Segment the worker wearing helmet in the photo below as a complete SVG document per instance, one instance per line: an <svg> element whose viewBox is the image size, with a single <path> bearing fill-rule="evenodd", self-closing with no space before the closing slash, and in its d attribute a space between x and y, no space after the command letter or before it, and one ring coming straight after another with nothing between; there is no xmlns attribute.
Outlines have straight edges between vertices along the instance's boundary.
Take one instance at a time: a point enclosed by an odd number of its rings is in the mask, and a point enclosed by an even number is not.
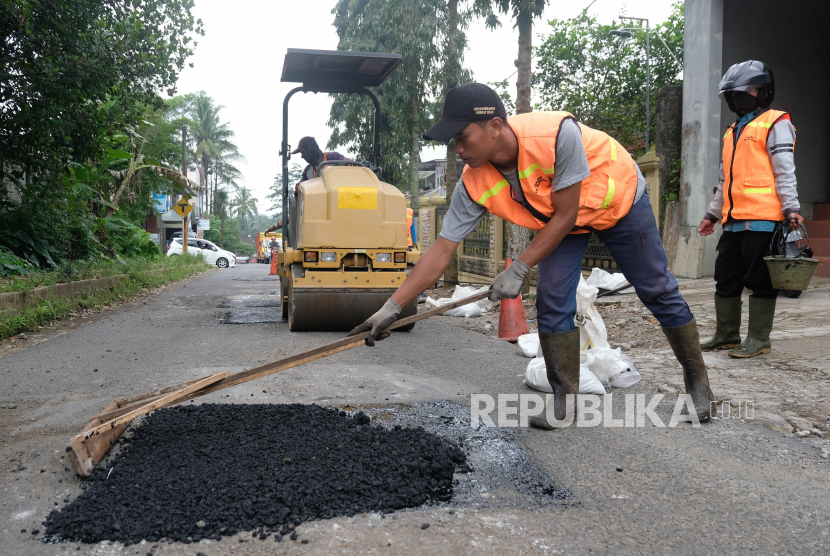
<svg viewBox="0 0 830 556"><path fill-rule="evenodd" d="M575 325L576 291L581 274L581 261L592 231L601 238L644 304L656 315L684 371L686 390L691 396L698 419L708 421L713 397L701 351L695 321L669 268L641 173L626 150L609 135L578 123L573 116L565 112L537 112L508 117L499 96L487 86L475 83L459 86L448 93L440 121L424 134L424 139L446 141L454 138L455 150L466 165L455 190L439 236L385 306L350 334L372 330L367 342L372 346L408 303L438 280L449 264L459 242L476 227L487 211L524 227L539 231L524 253L491 283L491 301L518 297L528 271L538 264L537 295L537 325L554 402L542 415L529 419L532 426L552 430L555 421L567 425L572 414L567 405L568 396L579 393L579 332Z"/></svg>
<svg viewBox="0 0 830 556"><path fill-rule="evenodd" d="M700 346L705 351L728 349L731 357L751 357L771 351L770 333L772 328L777 295L763 257L767 255L776 223L789 216L791 229L796 229L803 220L797 194L794 159L796 133L788 113L770 108L775 92L774 76L770 68L760 61L751 60L733 65L721 79L719 94L738 118L726 131L716 195L699 226L699 233L704 236L712 235L715 223L721 221L724 232L718 242L715 269L716 290L715 301L717 324L715 336ZM748 333L742 344L740 335L742 292L745 287L750 290Z"/></svg>
<svg viewBox="0 0 830 556"><path fill-rule="evenodd" d="M301 138L296 149L290 153L295 154L300 153L302 158L308 163L302 174L302 181L304 181L317 177L317 166L324 161L333 161L346 160L342 154L333 151L329 152L323 152L319 147L314 137L307 136Z"/></svg>

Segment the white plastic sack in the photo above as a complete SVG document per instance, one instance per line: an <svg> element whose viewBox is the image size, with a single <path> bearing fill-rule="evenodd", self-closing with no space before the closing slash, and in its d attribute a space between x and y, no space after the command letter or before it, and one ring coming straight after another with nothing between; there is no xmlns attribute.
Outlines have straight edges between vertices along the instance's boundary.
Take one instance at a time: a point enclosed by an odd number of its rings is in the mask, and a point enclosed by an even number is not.
<svg viewBox="0 0 830 556"><path fill-rule="evenodd" d="M530 358L541 357L541 350L540 341L538 333L529 333L518 337L517 344L519 353L526 357Z"/></svg>
<svg viewBox="0 0 830 556"><path fill-rule="evenodd" d="M607 348L593 348L585 352L585 365L599 380L602 384L614 387L628 387L640 381L641 377L631 359L622 353L620 348L613 349Z"/></svg>
<svg viewBox="0 0 830 556"><path fill-rule="evenodd" d="M622 288L616 293L631 293L635 291L622 273L610 273L602 269L594 267L586 282L589 287L594 287L605 290L616 290ZM627 284L630 287L624 288Z"/></svg>
<svg viewBox="0 0 830 556"><path fill-rule="evenodd" d="M532 388L543 392L552 393L552 389L547 379L546 368L544 360L541 356L531 360L527 365L525 379L526 384ZM606 391L602 384L592 372L584 365L580 365L579 394L591 394L604 395Z"/></svg>
<svg viewBox="0 0 830 556"><path fill-rule="evenodd" d="M576 323L580 331L580 350L586 350L590 348L603 347L608 348L607 335L607 331L602 319L594 305L598 291L597 287L588 286L584 278L580 274L580 279L577 291L577 306Z"/></svg>
<svg viewBox="0 0 830 556"><path fill-rule="evenodd" d="M489 285L478 289L471 286L463 286L457 285L451 298L442 298L435 300L429 297L426 298L426 304L430 309L439 307L489 289ZM448 311L443 315L452 316L456 316L468 318L476 317L492 309L493 303L487 299L483 299Z"/></svg>

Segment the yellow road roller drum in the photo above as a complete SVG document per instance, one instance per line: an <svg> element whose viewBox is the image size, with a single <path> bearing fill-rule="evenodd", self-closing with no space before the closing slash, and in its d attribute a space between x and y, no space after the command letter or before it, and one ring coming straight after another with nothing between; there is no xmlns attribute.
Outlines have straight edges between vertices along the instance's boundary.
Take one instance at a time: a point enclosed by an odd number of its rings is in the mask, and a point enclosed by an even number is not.
<svg viewBox="0 0 830 556"><path fill-rule="evenodd" d="M348 331L376 312L406 279L407 271L417 260L420 252L408 249L406 198L396 187L379 180L373 171L356 163L345 163L322 165L319 177L299 183L290 216L296 215L296 225L288 219L293 243L280 256L280 272L283 283L283 306L291 331L325 330L330 331ZM415 314L416 306L414 302L402 309L401 318Z"/></svg>

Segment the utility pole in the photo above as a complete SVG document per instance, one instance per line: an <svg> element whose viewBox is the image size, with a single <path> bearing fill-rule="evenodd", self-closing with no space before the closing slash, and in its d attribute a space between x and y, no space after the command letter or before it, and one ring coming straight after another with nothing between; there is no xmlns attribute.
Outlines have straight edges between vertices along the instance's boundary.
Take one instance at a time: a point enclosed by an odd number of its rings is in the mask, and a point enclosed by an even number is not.
<svg viewBox="0 0 830 556"><path fill-rule="evenodd" d="M187 137L186 129L186 125L182 124L182 175L186 177L187 175L186 141ZM182 233L182 254L187 256L188 250L188 214L183 218Z"/></svg>

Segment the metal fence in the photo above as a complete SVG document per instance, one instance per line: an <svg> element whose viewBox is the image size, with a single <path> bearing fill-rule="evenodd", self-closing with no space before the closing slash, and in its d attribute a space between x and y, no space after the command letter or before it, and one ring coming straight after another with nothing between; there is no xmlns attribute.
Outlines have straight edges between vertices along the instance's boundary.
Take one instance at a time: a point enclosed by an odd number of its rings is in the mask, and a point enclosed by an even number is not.
<svg viewBox="0 0 830 556"><path fill-rule="evenodd" d="M480 220L476 229L464 238L463 247L463 255L476 257L489 258L490 250L490 233L491 217L488 213Z"/></svg>
<svg viewBox="0 0 830 556"><path fill-rule="evenodd" d="M592 233L588 246L582 260L582 270L590 270L595 267L603 269L609 272L619 272L617 264L611 255L610 251L603 243L596 234Z"/></svg>

